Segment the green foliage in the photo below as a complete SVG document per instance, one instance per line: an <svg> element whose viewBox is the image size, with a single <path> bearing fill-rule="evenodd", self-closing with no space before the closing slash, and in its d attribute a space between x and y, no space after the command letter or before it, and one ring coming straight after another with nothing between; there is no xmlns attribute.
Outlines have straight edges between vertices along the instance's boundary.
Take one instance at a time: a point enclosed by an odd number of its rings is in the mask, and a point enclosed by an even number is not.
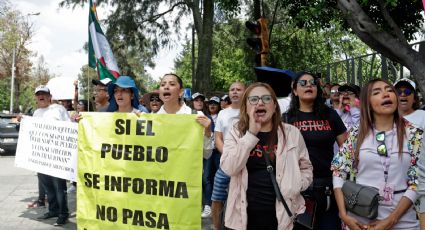
<svg viewBox="0 0 425 230"><path fill-rule="evenodd" d="M328 28L332 27L334 21L337 20L347 28L347 24L343 20L340 11L336 8L337 4L337 0L282 0L283 4L286 8L289 16L295 19L298 27L307 29ZM401 28L407 40L413 40L415 33L424 21L424 19L421 14L422 10L421 0L386 0L386 7L395 23ZM363 0L358 0L359 4L361 4L362 8L368 16L380 26L384 30L394 35L387 22L383 16L382 11L377 1Z"/></svg>
<svg viewBox="0 0 425 230"><path fill-rule="evenodd" d="M192 88L192 53L191 46L192 48L190 41L186 41L186 42L183 47L183 51L175 58L174 63L174 70L173 70L177 75L181 77L183 84L185 88Z"/></svg>
<svg viewBox="0 0 425 230"><path fill-rule="evenodd" d="M5 110L9 110L10 92L11 87L10 82L12 71L13 50L15 50L15 72L14 99L14 111L18 111L18 105L21 105L25 107L30 105L31 100L28 100L27 90L31 90L27 85L32 81L31 76L31 70L32 64L30 59L33 54L26 47L31 41L34 32L33 29L33 25L28 17L30 15L24 15L18 10L14 9L10 3L5 1L0 4L0 80L2 83L0 87L2 92L1 94L2 98L0 104L0 109Z"/></svg>

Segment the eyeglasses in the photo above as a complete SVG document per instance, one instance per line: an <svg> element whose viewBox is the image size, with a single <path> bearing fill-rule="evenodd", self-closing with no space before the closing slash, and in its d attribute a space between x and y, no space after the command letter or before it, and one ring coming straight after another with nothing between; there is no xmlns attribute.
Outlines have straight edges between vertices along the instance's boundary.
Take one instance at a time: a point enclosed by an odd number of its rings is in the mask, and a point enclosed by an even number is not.
<svg viewBox="0 0 425 230"><path fill-rule="evenodd" d="M341 91L343 92L339 92L339 94L351 96L356 94L355 93L351 91Z"/></svg>
<svg viewBox="0 0 425 230"><path fill-rule="evenodd" d="M330 94L339 95L339 93L337 89L334 89L330 91L332 93Z"/></svg>
<svg viewBox="0 0 425 230"><path fill-rule="evenodd" d="M407 96L411 95L413 93L414 92L410 89L407 88L403 90L401 89L397 89L397 92L400 97L403 93Z"/></svg>
<svg viewBox="0 0 425 230"><path fill-rule="evenodd" d="M105 88L95 88L94 91L97 92L103 91L107 91L107 89Z"/></svg>
<svg viewBox="0 0 425 230"><path fill-rule="evenodd" d="M158 97L151 97L150 100L150 102L161 102L160 98Z"/></svg>
<svg viewBox="0 0 425 230"><path fill-rule="evenodd" d="M310 83L311 86L317 86L317 82L318 83L316 79L311 79L309 80L298 80L297 82L300 86L305 87L307 86L307 83Z"/></svg>
<svg viewBox="0 0 425 230"><path fill-rule="evenodd" d="M386 144L385 146L385 132L383 131L376 134L376 140L382 144L379 144L377 148L378 155L383 156L388 156Z"/></svg>
<svg viewBox="0 0 425 230"><path fill-rule="evenodd" d="M267 104L271 102L272 100L272 96L270 95L262 95L261 97L259 96L250 96L249 95L248 100L251 105L256 105L258 104L260 99L261 99L264 104Z"/></svg>

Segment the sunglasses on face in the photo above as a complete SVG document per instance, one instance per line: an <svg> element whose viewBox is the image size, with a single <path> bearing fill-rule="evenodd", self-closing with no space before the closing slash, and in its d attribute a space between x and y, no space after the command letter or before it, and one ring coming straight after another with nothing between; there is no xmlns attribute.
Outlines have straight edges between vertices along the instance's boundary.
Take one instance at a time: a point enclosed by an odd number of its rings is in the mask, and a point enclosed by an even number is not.
<svg viewBox="0 0 425 230"><path fill-rule="evenodd" d="M383 131L376 134L376 140L380 143L377 148L378 155L387 157L388 156L386 144L385 146L385 132Z"/></svg>
<svg viewBox="0 0 425 230"><path fill-rule="evenodd" d="M397 89L397 92L400 97L403 93L407 96L409 96L414 92L410 89L407 88L403 90L401 89Z"/></svg>
<svg viewBox="0 0 425 230"><path fill-rule="evenodd" d="M152 102L161 102L160 98L158 97L151 97L150 100Z"/></svg>
<svg viewBox="0 0 425 230"><path fill-rule="evenodd" d="M261 97L259 96L250 96L249 95L248 100L251 105L257 105L259 103L260 99L261 99L264 104L268 104L269 103L272 101L272 96L270 95L262 95Z"/></svg>
<svg viewBox="0 0 425 230"><path fill-rule="evenodd" d="M315 79L312 79L308 80L298 80L297 82L300 86L305 87L307 86L307 82L308 83L312 86L317 86L318 81Z"/></svg>

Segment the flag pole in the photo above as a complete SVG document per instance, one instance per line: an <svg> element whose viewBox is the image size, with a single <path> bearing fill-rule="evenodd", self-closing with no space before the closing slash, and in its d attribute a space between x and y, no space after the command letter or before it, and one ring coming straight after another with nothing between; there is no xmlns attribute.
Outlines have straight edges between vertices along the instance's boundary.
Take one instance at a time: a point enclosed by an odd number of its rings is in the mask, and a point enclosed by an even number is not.
<svg viewBox="0 0 425 230"><path fill-rule="evenodd" d="M90 67L88 67L87 70L87 99L89 107L91 105L92 108L90 109L93 109L94 112L94 108L93 108L94 106L90 104L90 97L91 99L90 90Z"/></svg>

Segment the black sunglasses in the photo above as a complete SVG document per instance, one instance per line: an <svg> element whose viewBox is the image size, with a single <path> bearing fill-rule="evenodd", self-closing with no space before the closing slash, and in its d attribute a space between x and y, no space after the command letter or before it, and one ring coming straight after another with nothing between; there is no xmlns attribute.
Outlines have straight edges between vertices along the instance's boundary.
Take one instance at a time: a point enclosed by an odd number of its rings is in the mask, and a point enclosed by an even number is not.
<svg viewBox="0 0 425 230"><path fill-rule="evenodd" d="M160 98L156 96L152 97L150 99L151 102L157 101L155 102L161 102Z"/></svg>
<svg viewBox="0 0 425 230"><path fill-rule="evenodd" d="M397 89L397 92L400 97L403 93L407 96L409 96L414 92L410 89L407 88L403 90L401 89Z"/></svg>
<svg viewBox="0 0 425 230"><path fill-rule="evenodd" d="M379 144L377 148L378 155L387 157L388 155L387 148L385 144L385 133L383 130L382 132L378 132L376 135L376 140L382 144Z"/></svg>
<svg viewBox="0 0 425 230"><path fill-rule="evenodd" d="M298 80L297 82L300 86L304 87L307 86L307 83L310 83L311 86L317 86L317 80L315 79L312 79L308 80Z"/></svg>

